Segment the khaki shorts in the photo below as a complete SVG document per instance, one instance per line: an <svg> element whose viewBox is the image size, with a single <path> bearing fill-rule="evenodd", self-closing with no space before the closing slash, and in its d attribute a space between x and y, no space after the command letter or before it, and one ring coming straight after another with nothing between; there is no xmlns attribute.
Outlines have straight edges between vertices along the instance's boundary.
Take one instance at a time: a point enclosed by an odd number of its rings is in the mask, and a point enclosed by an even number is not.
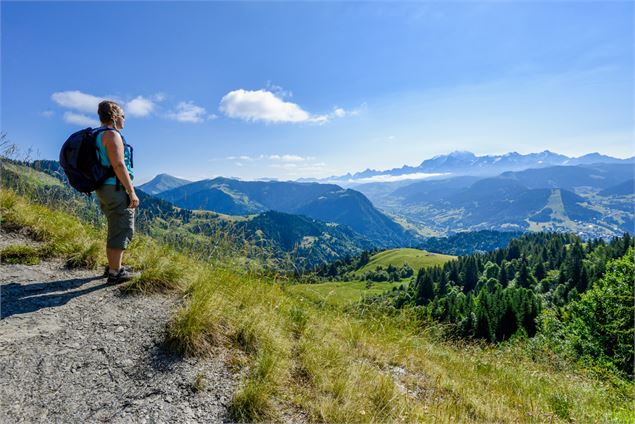
<svg viewBox="0 0 635 424"><path fill-rule="evenodd" d="M128 208L129 202L129 198L123 187L117 190L115 185L105 185L96 190L96 195L100 202L100 206L107 219L108 225L108 231L107 248L127 249L134 233L134 229L135 209Z"/></svg>

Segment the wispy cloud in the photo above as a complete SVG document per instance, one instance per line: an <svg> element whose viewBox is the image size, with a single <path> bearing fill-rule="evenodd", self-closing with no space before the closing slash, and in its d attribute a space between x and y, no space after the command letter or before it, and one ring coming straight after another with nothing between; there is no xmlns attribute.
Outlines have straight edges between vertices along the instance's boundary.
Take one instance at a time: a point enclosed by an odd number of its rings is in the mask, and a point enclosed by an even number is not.
<svg viewBox="0 0 635 424"><path fill-rule="evenodd" d="M164 93L159 93L146 97L139 95L128 101L123 101L113 96L107 97L98 96L82 92L78 90L65 91L56 92L51 95L52 101L63 108L85 113L96 114L100 102L108 98L121 104L126 113L136 117L145 117L151 115L156 109L157 103L166 99Z"/></svg>
<svg viewBox="0 0 635 424"><path fill-rule="evenodd" d="M275 154L273 155L261 155L260 158L263 159L267 159L276 161L291 162L301 162L313 160L316 158L309 156L304 157L297 155L288 154L280 155Z"/></svg>
<svg viewBox="0 0 635 424"><path fill-rule="evenodd" d="M282 87L278 85L273 84L271 81L268 81L266 85L267 90L273 93L277 96L281 98L288 98L293 97L293 93L289 90L286 90Z"/></svg>
<svg viewBox="0 0 635 424"><path fill-rule="evenodd" d="M66 91L56 92L51 95L52 100L59 105L65 108L72 109L82 112L93 113L97 113L98 103L105 99L103 98L88 94L76 90L74 91Z"/></svg>
<svg viewBox="0 0 635 424"><path fill-rule="evenodd" d="M325 123L338 118L343 118L351 116L356 116L362 113L363 110L367 107L366 102L359 107L355 109L349 110L339 107L335 106L330 113L322 115L317 115L312 117L311 120L312 122L321 123Z"/></svg>
<svg viewBox="0 0 635 424"><path fill-rule="evenodd" d="M239 160L248 162L252 162L256 160L257 159L250 156L244 155L240 155L242 156L231 156L227 157L227 160Z"/></svg>
<svg viewBox="0 0 635 424"><path fill-rule="evenodd" d="M323 162L316 162L314 163L270 163L269 168L284 170L287 177L291 177L295 178L300 177L312 177L330 175L337 171Z"/></svg>
<svg viewBox="0 0 635 424"><path fill-rule="evenodd" d="M181 122L194 123L198 123L203 122L207 114L206 110L202 107L196 105L191 101L178 103L174 111L168 113L167 116L169 118Z"/></svg>
<svg viewBox="0 0 635 424"><path fill-rule="evenodd" d="M40 112L40 115L46 118L51 118L54 114L55 113L51 110L47 110Z"/></svg>
<svg viewBox="0 0 635 424"><path fill-rule="evenodd" d="M261 154L258 156L251 156L247 155L233 156L226 157L225 159L230 161L239 160L243 162L268 161L279 162L303 162L315 160L317 158L310 156L302 156L290 154L275 154L267 155ZM213 160L219 160L218 158Z"/></svg>
<svg viewBox="0 0 635 424"><path fill-rule="evenodd" d="M312 156L304 156L292 154L262 154L258 155L235 155L222 158L214 158L210 159L211 162L228 161L233 165L245 169L249 168L263 170L267 168L281 170L285 173L285 178L290 178L315 176L317 174L321 176L332 175L336 170L330 167L324 162L318 162L316 157Z"/></svg>
<svg viewBox="0 0 635 424"><path fill-rule="evenodd" d="M351 180L348 182L360 183L383 182L393 182L407 180L418 180L447 175L451 175L448 173L410 173L412 174L396 175L378 175L370 177Z"/></svg>
<svg viewBox="0 0 635 424"><path fill-rule="evenodd" d="M67 111L64 113L63 118L65 122L78 125L84 126L99 127L99 122L93 118L86 115Z"/></svg>

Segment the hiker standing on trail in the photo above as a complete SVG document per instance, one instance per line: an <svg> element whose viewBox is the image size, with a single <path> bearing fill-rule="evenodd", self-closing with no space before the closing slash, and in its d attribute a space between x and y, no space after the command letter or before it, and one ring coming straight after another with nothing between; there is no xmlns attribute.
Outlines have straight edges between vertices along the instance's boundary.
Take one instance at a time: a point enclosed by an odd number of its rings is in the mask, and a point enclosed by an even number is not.
<svg viewBox="0 0 635 424"><path fill-rule="evenodd" d="M104 167L112 166L115 176L106 179L103 185L96 190L96 195L99 200L101 209L107 218L108 226L108 235L106 249L108 264L107 273L108 283L118 283L130 280L134 276L128 268L122 266L123 253L131 241L134 231L135 210L139 205L139 199L136 195L132 181L134 177L132 167L132 148L126 144L119 131L124 128L125 122L124 112L120 105L113 101L106 100L99 103L98 114L102 126L95 139L99 159Z"/></svg>

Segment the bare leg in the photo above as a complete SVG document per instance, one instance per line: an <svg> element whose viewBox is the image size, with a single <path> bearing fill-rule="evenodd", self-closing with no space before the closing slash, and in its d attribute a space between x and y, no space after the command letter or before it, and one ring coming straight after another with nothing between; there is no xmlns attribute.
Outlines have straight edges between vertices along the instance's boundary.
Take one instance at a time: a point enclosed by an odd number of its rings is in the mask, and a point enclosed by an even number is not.
<svg viewBox="0 0 635 424"><path fill-rule="evenodd" d="M107 256L110 270L117 271L121 269L122 263L122 259L124 250L116 248L106 248Z"/></svg>

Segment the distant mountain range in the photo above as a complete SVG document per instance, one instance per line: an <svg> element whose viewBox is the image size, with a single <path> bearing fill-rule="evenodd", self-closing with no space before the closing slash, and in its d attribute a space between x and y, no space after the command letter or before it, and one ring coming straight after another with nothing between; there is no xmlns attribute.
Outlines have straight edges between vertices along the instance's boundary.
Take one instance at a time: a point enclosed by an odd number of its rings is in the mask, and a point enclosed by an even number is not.
<svg viewBox="0 0 635 424"><path fill-rule="evenodd" d="M604 237L635 231L634 215L635 187L633 183L634 166L628 163L600 164L591 165L559 166L505 172L493 177L462 176L438 180L428 180L413 182L409 184L385 184L383 188L379 183L360 185L355 188L366 194L377 207L403 219L419 228L442 234L464 231L488 230L521 231L571 231L585 236Z"/></svg>
<svg viewBox="0 0 635 424"><path fill-rule="evenodd" d="M541 168L553 166L567 166L586 165L602 163L611 164L618 164L635 163L635 157L624 159L615 158L597 153L591 153L575 158L545 150L539 153L522 154L512 152L501 155L492 155L478 156L468 151L455 151L446 155L439 155L423 161L419 166L405 166L384 171L369 169L353 174L348 174L320 179L302 179L297 181L316 181L349 184L357 184L374 182L391 181L408 178L413 179L420 179L425 178L427 174L437 174L437 177L444 177L464 175L481 176L493 176L508 171L518 171L533 168Z"/></svg>
<svg viewBox="0 0 635 424"><path fill-rule="evenodd" d="M573 158L548 151L523 155L514 152L498 156L477 156L469 152L455 152L423 161L418 167L404 167L387 171L368 170L361 173L332 178L346 180L350 188L342 188L339 184L308 182L245 181L226 178L216 178L192 183L163 174L139 188L153 191L154 195L179 207L194 210L207 210L230 215L250 215L273 211L305 216L316 220L348 226L362 237L385 247L416 244L417 236L445 235L463 231L493 230L512 231L573 231L585 236L604 237L634 231L633 202L635 196L633 182L634 158L619 159L595 153ZM437 177L414 181L400 177L435 173ZM395 182L381 182L385 176L397 177Z"/></svg>
<svg viewBox="0 0 635 424"><path fill-rule="evenodd" d="M242 181L226 178L218 178L186 183L162 175L139 187L143 191L147 186L155 190L154 196L169 202L179 207L194 210L206 210L229 215L249 215L272 211L305 216L325 222L331 222L350 227L365 238L384 247L410 245L416 243L416 237L390 218L376 209L364 195L354 190L345 189L333 184L286 182ZM180 186L164 191L156 192L156 188L166 181Z"/></svg>

